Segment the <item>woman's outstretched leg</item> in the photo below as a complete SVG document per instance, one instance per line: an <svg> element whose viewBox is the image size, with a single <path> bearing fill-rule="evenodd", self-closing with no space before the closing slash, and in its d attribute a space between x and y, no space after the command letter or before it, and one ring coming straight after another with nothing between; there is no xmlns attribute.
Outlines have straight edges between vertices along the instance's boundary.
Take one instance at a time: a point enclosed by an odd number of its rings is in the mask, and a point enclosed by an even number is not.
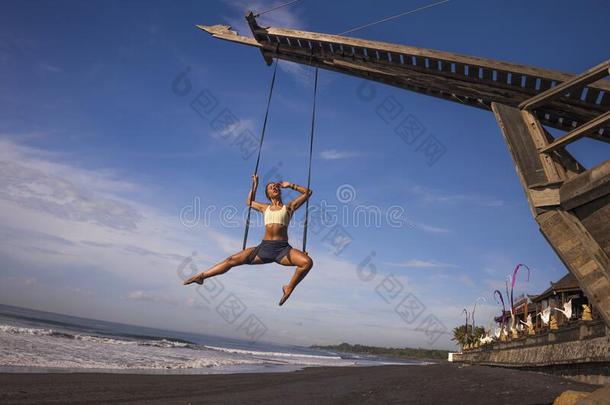
<svg viewBox="0 0 610 405"><path fill-rule="evenodd" d="M227 258L205 271L195 275L183 282L183 285L187 285L193 283L202 284L205 279L222 274L223 274L232 268L246 263L250 255L255 248L251 247L241 251ZM257 257L255 257L251 264L257 264L261 260Z"/></svg>
<svg viewBox="0 0 610 405"><path fill-rule="evenodd" d="M280 307L289 298L295 288L306 276L313 266L313 260L306 254L299 250L292 248L287 255L281 260L280 264L288 266L297 266L293 275L288 284L282 287L283 292L283 296L279 303Z"/></svg>

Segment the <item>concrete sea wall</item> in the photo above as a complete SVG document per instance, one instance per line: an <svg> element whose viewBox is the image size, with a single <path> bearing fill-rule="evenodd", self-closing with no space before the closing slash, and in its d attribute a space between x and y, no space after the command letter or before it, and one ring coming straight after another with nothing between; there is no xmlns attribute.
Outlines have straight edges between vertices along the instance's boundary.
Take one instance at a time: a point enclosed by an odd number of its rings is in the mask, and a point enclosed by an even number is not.
<svg viewBox="0 0 610 405"><path fill-rule="evenodd" d="M610 330L601 322L579 322L556 331L542 334L532 337L524 337L507 342L499 342L479 348L452 354L452 361L465 363L509 367L515 367L565 375L580 379L591 377L600 378L604 381L608 379L610 367Z"/></svg>

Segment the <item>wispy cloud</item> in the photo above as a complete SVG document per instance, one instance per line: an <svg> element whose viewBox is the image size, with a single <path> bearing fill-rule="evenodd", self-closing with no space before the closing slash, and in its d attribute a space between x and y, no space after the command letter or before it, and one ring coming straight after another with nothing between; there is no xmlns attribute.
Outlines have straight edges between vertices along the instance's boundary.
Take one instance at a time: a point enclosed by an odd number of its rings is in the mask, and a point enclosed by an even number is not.
<svg viewBox="0 0 610 405"><path fill-rule="evenodd" d="M476 194L456 193L448 193L437 190L417 185L408 188L408 192L420 198L424 203L445 204L458 204L465 203L488 207L499 207L505 205L502 200Z"/></svg>
<svg viewBox="0 0 610 405"><path fill-rule="evenodd" d="M230 230L209 228L193 230L181 226L175 213L167 214L143 201L134 200L132 189L147 194L146 187L121 180L110 170L90 171L68 163L65 157L49 154L3 139L0 144L0 258L3 263L14 263L7 274L0 273L3 298L9 302L38 303L48 309L63 305L82 309L81 315L118 319L114 312L103 313L99 308L110 308L120 304L122 321L169 327L239 337L237 332L212 310L203 312L199 309L214 309L218 302L210 304L194 288L182 287L176 270L191 252L197 252L192 258L195 270L203 269L239 250L239 234ZM291 313L279 314L271 302L281 295L280 287L290 278L290 272L278 271L275 265L263 265L254 269L242 268L233 270L219 279L226 293L239 297L269 328L266 340L299 344L345 340L346 332L357 328L366 344L394 344L407 338L413 345L426 345L426 335L396 327L379 339L378 328L360 327L360 322L385 324L390 327L401 321L392 308L377 295L376 288L383 276L379 274L374 282L364 282L359 278L357 268L363 257L336 257L313 239L310 252L316 266L290 301ZM193 326L193 318L206 314L205 327ZM82 286L94 286L92 295L83 295ZM308 333L294 329L294 322L301 322ZM358 320L348 317L355 309L361 314ZM413 286L404 275L399 275L402 284ZM31 285L24 287L25 278L32 278ZM145 312L137 302L147 303ZM176 307L185 308L177 314Z"/></svg>
<svg viewBox="0 0 610 405"><path fill-rule="evenodd" d="M283 60L281 60L278 65L280 70L289 74L298 83L307 87L311 87L314 82L314 69L310 67L307 67L301 64Z"/></svg>
<svg viewBox="0 0 610 405"><path fill-rule="evenodd" d="M413 222L414 226L419 229L426 232L436 234L446 234L451 232L451 230L447 228L440 227L422 223L418 222Z"/></svg>
<svg viewBox="0 0 610 405"><path fill-rule="evenodd" d="M439 262L441 261L429 260L415 259L411 259L403 262L387 262L384 264L391 266L401 267L408 268L424 268L428 269L435 268L433 269L442 268L460 268L460 266L454 264Z"/></svg>
<svg viewBox="0 0 610 405"><path fill-rule="evenodd" d="M225 17L225 21L241 34L246 36L250 35L250 29L244 17L247 11L262 12L282 4L282 1L243 0L224 0L224 3L228 5L232 10L230 16ZM275 10L258 18L259 24L263 26L269 26L289 28L302 29L304 26L304 22L300 15L302 11L297 2L296 4Z"/></svg>
<svg viewBox="0 0 610 405"><path fill-rule="evenodd" d="M336 160L353 158L357 157L362 156L361 153L356 152L352 151L332 149L327 149L320 152L320 158L324 160Z"/></svg>
<svg viewBox="0 0 610 405"><path fill-rule="evenodd" d="M24 284L27 286L29 286L37 283L38 282L36 278L34 277L28 277L24 279Z"/></svg>
<svg viewBox="0 0 610 405"><path fill-rule="evenodd" d="M128 300L141 301L156 302L174 306L178 306L178 301L170 298L163 295L147 292L140 290L136 291L133 291L128 294L127 298Z"/></svg>
<svg viewBox="0 0 610 405"><path fill-rule="evenodd" d="M181 230L174 217L167 217L151 207L123 196L122 192L135 190L140 187L119 179L108 170L91 171L61 163L59 157L0 138L0 237L3 241L1 252L16 259L50 264L74 262L78 257L82 258L81 267L85 262L129 278L141 276L145 273L175 267L176 259L196 246L195 236ZM124 268L141 269L144 273L137 271L124 272ZM206 239L206 243L216 246L213 239ZM207 256L199 255L204 261ZM179 235L182 240L175 240Z"/></svg>
<svg viewBox="0 0 610 405"><path fill-rule="evenodd" d="M228 125L220 130L214 130L210 133L213 138L225 140L230 140L240 134L244 131L251 131L252 133L256 133L256 126L253 119L245 118L246 119L241 119L235 123Z"/></svg>
<svg viewBox="0 0 610 405"><path fill-rule="evenodd" d="M494 279L484 279L483 282L486 287L491 291L498 290L503 294L505 293L506 281L505 279L500 278L496 278Z"/></svg>
<svg viewBox="0 0 610 405"><path fill-rule="evenodd" d="M39 65L40 69L46 72L54 73L58 73L62 71L63 70L59 67L48 63L40 62Z"/></svg>
<svg viewBox="0 0 610 405"><path fill-rule="evenodd" d="M282 4L282 1L276 1L268 2L260 1L226 0L224 1L231 9L231 15L224 17L226 23L241 35L247 36L251 36L250 28L245 20L244 16L247 11L261 12L272 8ZM297 3L290 6L277 9L272 12L259 17L257 20L261 26L268 26L299 29L304 29L306 23L301 16L301 6ZM282 60L278 66L284 72L288 74L299 83L310 87L313 83L313 69L300 64Z"/></svg>
<svg viewBox="0 0 610 405"><path fill-rule="evenodd" d="M192 297L188 297L186 300L186 306L192 308L199 310L209 310L210 308L202 304L201 301Z"/></svg>
<svg viewBox="0 0 610 405"><path fill-rule="evenodd" d="M91 222L117 229L134 229L142 217L138 212L128 205L119 201L84 193L72 183L49 175L37 169L29 168L18 163L17 162L0 162L0 194L3 199L12 201L23 207L27 207L45 211L53 216L74 221Z"/></svg>
<svg viewBox="0 0 610 405"><path fill-rule="evenodd" d="M38 171L50 176L60 179L67 180L78 188L94 189L104 195L132 191L137 191L137 187L134 183L122 180L120 174L108 169L89 170L81 167L76 170L72 165L61 163L68 157L64 155L37 148L28 147L14 140L22 137L1 133L0 138L0 161L19 163L33 171ZM42 138L44 134L37 133L28 135L29 139Z"/></svg>
<svg viewBox="0 0 610 405"><path fill-rule="evenodd" d="M475 285L475 284L471 277L465 274L463 274L459 276L458 279L461 283L470 287L474 287Z"/></svg>

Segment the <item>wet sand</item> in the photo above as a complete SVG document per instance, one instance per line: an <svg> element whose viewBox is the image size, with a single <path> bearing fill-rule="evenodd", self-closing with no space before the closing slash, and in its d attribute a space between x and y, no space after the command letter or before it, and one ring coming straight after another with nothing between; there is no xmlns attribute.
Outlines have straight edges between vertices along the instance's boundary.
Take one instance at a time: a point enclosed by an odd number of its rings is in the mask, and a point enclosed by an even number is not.
<svg viewBox="0 0 610 405"><path fill-rule="evenodd" d="M358 403L383 404L389 403L414 404L550 404L562 391L569 390L593 391L598 387L544 374L484 366L464 366L446 363L423 366L335 367L325 368L313 368L287 373L273 373L214 375L152 375L88 373L68 374L0 374L0 403L117 403L193 404L206 403L222 404L243 403L286 404L291 405L305 403L351 404Z"/></svg>

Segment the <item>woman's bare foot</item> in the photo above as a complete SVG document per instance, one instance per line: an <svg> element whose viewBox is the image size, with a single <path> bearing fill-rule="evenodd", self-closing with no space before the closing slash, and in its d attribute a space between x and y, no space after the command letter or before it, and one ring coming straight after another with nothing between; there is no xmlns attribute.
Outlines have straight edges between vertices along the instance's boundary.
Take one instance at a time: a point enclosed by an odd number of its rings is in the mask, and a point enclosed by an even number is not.
<svg viewBox="0 0 610 405"><path fill-rule="evenodd" d="M280 300L279 304L281 307L290 296L292 292L292 289L287 285L286 285L282 287L283 295L282 299Z"/></svg>
<svg viewBox="0 0 610 405"><path fill-rule="evenodd" d="M200 285L202 285L204 280L204 273L200 273L196 275L195 275L183 282L183 285L187 285L192 283L196 283Z"/></svg>

